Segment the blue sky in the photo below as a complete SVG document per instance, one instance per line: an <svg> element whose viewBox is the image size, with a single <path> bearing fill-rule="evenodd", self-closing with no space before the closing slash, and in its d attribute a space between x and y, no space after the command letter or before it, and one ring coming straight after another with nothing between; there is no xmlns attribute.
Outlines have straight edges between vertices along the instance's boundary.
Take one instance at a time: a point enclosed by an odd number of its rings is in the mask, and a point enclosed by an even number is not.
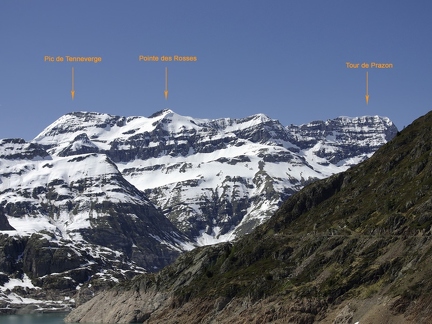
<svg viewBox="0 0 432 324"><path fill-rule="evenodd" d="M0 138L19 137L30 140L61 115L74 111L94 111L126 116L148 116L161 109L169 108L180 114L202 118L243 117L262 112L286 125L344 116L380 115L390 117L400 129L432 108L432 0L405 1L291 0L160 0L156 1L140 0L0 0ZM346 69L346 61L357 63L368 62L393 63L394 69L369 69L369 106L365 102L365 69ZM102 63L47 63L42 59L46 56L101 56ZM139 55L197 56L198 62L138 62ZM71 100L71 67L75 70L75 100ZM164 98L166 66L169 74L169 99Z"/></svg>

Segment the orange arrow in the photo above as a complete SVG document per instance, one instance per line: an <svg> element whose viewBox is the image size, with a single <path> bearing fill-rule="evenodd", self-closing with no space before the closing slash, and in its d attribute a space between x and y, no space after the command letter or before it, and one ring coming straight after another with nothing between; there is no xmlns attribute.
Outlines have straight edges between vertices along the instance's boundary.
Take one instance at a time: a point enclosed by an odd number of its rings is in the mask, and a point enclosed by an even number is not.
<svg viewBox="0 0 432 324"><path fill-rule="evenodd" d="M72 66L72 86L71 95L73 101L74 99L75 92L74 89L74 69Z"/></svg>
<svg viewBox="0 0 432 324"><path fill-rule="evenodd" d="M366 94L365 96L367 106L368 104L369 99L368 88L368 72L366 72Z"/></svg>
<svg viewBox="0 0 432 324"><path fill-rule="evenodd" d="M164 94L166 101L168 98L168 69L166 66L165 73L165 89Z"/></svg>

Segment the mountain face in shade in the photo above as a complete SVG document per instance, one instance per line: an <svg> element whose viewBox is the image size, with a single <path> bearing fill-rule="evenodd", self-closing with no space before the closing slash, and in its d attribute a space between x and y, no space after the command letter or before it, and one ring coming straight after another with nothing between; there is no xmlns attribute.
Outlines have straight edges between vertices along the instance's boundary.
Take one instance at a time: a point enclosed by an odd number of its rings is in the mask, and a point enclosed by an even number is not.
<svg viewBox="0 0 432 324"><path fill-rule="evenodd" d="M173 323L178 322L203 323L239 323L250 322L299 323L432 323L431 295L432 207L432 112L415 121L375 153L371 158L348 170L311 184L289 198L266 223L234 242L199 248L181 255L177 261L156 274L141 275L102 293L70 313L66 322L91 322L96 319L107 322Z"/></svg>

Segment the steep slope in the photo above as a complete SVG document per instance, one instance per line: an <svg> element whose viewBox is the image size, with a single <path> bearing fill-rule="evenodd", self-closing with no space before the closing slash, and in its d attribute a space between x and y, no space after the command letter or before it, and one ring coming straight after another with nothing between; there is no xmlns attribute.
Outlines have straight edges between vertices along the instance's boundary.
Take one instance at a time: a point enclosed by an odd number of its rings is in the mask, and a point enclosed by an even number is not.
<svg viewBox="0 0 432 324"><path fill-rule="evenodd" d="M173 264L156 274L137 276L131 281L100 294L68 315L67 321L109 322L146 321L152 323L242 323L250 321L256 323L268 322L283 323L364 323L430 323L432 319L431 298L432 252L432 200L431 196L432 176L432 112L415 121L391 141L376 152L372 158L344 172L313 183L288 199L269 221L236 242L196 249L183 255Z"/></svg>
<svg viewBox="0 0 432 324"><path fill-rule="evenodd" d="M396 134L396 128L387 118L375 117L363 117L355 118L341 117L326 122L318 121L303 125L283 127L278 121L261 114L241 119L219 119L215 120L199 119L179 115L170 110L163 110L149 117L124 117L93 113L74 113L63 116L36 137L35 142L43 146L52 156L69 156L86 153L102 153L107 155L116 165L126 180L145 193L154 204L161 208L163 212L178 229L201 245L230 240L249 232L256 226L264 222L280 206L281 202L308 183L337 173L369 157Z"/></svg>
<svg viewBox="0 0 432 324"><path fill-rule="evenodd" d="M103 154L91 153L70 157L51 157L40 145L14 139L0 141L0 220L2 224L0 232L0 269L1 273L0 300L8 305L21 301L23 296L37 300L67 298L73 303L71 299L84 283L97 287L111 284L145 271L153 271L170 263L187 247L187 239L153 205L144 194L124 179L114 163ZM26 292L20 289L26 279L32 279Z"/></svg>

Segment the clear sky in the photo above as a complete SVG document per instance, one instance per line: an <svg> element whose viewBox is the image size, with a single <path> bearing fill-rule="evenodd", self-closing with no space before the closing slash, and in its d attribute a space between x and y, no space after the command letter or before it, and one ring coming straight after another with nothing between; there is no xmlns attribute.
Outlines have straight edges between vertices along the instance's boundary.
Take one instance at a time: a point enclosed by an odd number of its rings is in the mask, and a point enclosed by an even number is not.
<svg viewBox="0 0 432 324"><path fill-rule="evenodd" d="M343 116L381 115L390 117L400 129L432 109L432 0L326 0L73 0L0 0L0 138L19 137L30 140L61 115L74 111L93 111L125 116L148 116L161 109L169 108L180 114L202 118L245 117L255 113L263 113L288 125ZM159 56L197 56L197 62L139 62L139 55ZM102 57L101 63L44 62L44 56L67 56L78 57ZM388 63L394 66L390 69L348 69L345 63ZM166 68L168 68L168 101L164 98ZM369 105L365 102L367 70ZM71 98L73 66L75 98Z"/></svg>

